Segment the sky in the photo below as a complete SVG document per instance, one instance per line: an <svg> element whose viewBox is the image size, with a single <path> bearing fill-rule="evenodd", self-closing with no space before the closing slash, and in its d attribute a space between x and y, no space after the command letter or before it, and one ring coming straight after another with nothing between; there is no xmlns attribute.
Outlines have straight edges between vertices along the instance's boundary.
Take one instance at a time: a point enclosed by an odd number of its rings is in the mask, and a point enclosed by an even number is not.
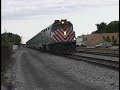
<svg viewBox="0 0 120 90"><path fill-rule="evenodd" d="M83 35L81 34L87 35L85 34L90 34L94 31L98 29L97 28L95 24L99 24L102 22L109 23L112 21L118 21L119 19L119 0L2 0L1 9L2 16L1 19L2 21L1 26L1 33L8 32L10 32L22 36L22 43L25 43L34 36L42 30L50 25L56 20L66 19L72 23L73 25L74 30L76 34L76 37L79 36Z"/></svg>

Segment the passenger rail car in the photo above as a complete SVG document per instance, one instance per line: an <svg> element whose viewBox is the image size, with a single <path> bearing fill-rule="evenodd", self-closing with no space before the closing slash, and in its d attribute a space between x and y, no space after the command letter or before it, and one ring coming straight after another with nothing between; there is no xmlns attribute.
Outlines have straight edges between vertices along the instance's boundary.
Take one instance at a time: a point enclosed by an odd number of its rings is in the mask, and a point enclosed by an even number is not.
<svg viewBox="0 0 120 90"><path fill-rule="evenodd" d="M64 20L55 20L53 24L52 24L48 27L43 30L33 37L33 38L26 42L27 47L37 49L41 49L45 51L48 50L52 52L63 53L70 53L74 51L76 47L75 32L73 30L73 26L71 22L66 20L66 19Z"/></svg>

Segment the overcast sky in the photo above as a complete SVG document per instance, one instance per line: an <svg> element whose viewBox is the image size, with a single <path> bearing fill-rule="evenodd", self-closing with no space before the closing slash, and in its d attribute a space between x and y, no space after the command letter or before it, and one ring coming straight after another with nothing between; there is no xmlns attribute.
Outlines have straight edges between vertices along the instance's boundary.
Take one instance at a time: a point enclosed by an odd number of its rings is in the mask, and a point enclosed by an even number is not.
<svg viewBox="0 0 120 90"><path fill-rule="evenodd" d="M4 28L8 31L6 32L11 32L19 35L23 37L22 39L23 43L24 43L42 30L54 22L54 20L61 19L65 19L70 20L74 27L74 31L76 32L76 37L81 35L84 34L89 34L97 29L95 25L95 24L103 22L110 23L110 22L115 20L119 20L119 0L2 0L2 33L5 32Z"/></svg>

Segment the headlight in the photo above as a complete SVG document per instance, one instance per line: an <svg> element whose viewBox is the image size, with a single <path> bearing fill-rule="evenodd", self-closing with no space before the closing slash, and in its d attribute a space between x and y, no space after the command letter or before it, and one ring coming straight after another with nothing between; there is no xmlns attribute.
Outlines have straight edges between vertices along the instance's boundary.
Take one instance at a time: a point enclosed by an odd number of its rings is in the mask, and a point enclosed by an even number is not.
<svg viewBox="0 0 120 90"><path fill-rule="evenodd" d="M73 39L76 40L76 38Z"/></svg>
<svg viewBox="0 0 120 90"><path fill-rule="evenodd" d="M66 35L66 31L64 31L64 35Z"/></svg>
<svg viewBox="0 0 120 90"><path fill-rule="evenodd" d="M64 21L60 22L63 24L64 24Z"/></svg>

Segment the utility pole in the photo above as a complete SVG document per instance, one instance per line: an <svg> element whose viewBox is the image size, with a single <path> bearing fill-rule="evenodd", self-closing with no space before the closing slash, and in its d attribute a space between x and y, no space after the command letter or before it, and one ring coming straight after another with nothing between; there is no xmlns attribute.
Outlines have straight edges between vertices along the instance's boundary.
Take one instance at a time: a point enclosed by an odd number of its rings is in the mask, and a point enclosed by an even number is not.
<svg viewBox="0 0 120 90"><path fill-rule="evenodd" d="M7 31L4 27L4 31L6 36L6 43L7 41Z"/></svg>

